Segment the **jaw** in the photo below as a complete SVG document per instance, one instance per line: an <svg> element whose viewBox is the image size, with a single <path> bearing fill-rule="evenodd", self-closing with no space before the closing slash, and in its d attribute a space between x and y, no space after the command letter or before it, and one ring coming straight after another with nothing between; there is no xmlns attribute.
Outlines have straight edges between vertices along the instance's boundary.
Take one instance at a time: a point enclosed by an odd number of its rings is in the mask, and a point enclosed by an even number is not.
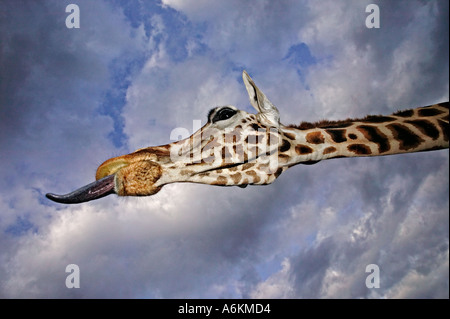
<svg viewBox="0 0 450 319"><path fill-rule="evenodd" d="M156 194L162 188L163 184L158 183L163 174L163 169L162 165L170 161L169 150L168 144L164 146L152 147L138 150L130 154L110 159L101 164L97 170L96 175L96 179L100 179L110 175L114 175L114 189L116 194L120 196L146 196Z"/></svg>

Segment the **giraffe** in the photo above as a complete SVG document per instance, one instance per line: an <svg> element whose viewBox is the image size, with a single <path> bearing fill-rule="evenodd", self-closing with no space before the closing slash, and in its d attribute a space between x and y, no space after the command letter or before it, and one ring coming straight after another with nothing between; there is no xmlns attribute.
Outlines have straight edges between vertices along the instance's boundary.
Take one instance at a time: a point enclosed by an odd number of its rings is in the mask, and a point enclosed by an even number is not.
<svg viewBox="0 0 450 319"><path fill-rule="evenodd" d="M326 159L349 157L378 156L444 149L449 147L448 133L449 115L449 102L441 103L397 112L388 116L370 116L360 119L349 119L341 121L322 121L314 123L303 122L299 125L283 125L277 108L256 85L247 72L243 71L243 81L252 105L258 113L252 114L230 105L214 108L209 111L206 124L190 137L169 144L139 149L133 153L109 159L99 166L96 173L96 181L65 195L46 194L47 198L60 203L80 203L100 198L114 193L120 196L146 196L156 194L166 183L189 182L223 186L267 185L272 183L278 176L289 168L298 164L313 164Z"/></svg>

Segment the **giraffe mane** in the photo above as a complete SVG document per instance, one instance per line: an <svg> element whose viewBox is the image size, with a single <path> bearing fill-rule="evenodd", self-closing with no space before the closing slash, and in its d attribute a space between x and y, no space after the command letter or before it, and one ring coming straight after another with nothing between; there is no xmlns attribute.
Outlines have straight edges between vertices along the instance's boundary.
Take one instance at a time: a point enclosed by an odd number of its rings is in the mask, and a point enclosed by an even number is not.
<svg viewBox="0 0 450 319"><path fill-rule="evenodd" d="M393 116L407 117L413 114L414 110L412 108L407 110L401 110L394 113L390 116L376 115L368 115L363 118L358 119L352 118L348 118L344 120L322 120L315 122L308 122L304 121L299 124L291 124L286 127L302 130L305 130L317 128L329 129L330 128L345 128L352 125L354 122L375 123L379 123L388 122L396 120Z"/></svg>
<svg viewBox="0 0 450 319"><path fill-rule="evenodd" d="M287 127L302 130L306 130L316 128L321 128L325 129L330 128L344 128L349 126L356 122L374 123L378 123L389 122L397 119L391 116L402 117L408 117L414 115L414 109L408 109L406 110L400 110L392 114L392 116L374 115L369 115L361 119L348 118L344 120L323 120L315 122L310 122L302 121L299 125L293 124L288 125ZM430 105L420 108L426 112L429 108L434 115L434 111L430 109L435 105ZM449 102L445 102L441 103L438 103L438 105L445 108L449 108Z"/></svg>
<svg viewBox="0 0 450 319"><path fill-rule="evenodd" d="M286 127L302 130L306 130L316 128L344 128L350 126L354 120L349 118L345 120L332 121L328 120L323 120L315 122L308 122L304 121L297 125L295 124L291 124Z"/></svg>

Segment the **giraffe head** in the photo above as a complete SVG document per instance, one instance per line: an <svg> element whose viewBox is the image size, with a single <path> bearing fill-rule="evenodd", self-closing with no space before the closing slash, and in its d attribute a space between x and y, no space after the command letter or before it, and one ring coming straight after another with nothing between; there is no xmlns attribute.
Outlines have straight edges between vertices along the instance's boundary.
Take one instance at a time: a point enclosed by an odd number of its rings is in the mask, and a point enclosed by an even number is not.
<svg viewBox="0 0 450 319"><path fill-rule="evenodd" d="M283 172L285 166L279 166L279 153L283 141L278 109L273 105L255 84L245 70L243 80L251 102L257 113L253 114L240 110L233 106L216 107L209 112L207 124L188 138L165 145L143 148L129 154L109 159L99 166L96 173L96 181L67 195L47 194L47 197L55 201L65 203L79 203L99 198L114 193L121 196L144 196L156 194L165 184L177 182L191 182L225 186L237 186L244 187L250 184L270 184Z"/></svg>

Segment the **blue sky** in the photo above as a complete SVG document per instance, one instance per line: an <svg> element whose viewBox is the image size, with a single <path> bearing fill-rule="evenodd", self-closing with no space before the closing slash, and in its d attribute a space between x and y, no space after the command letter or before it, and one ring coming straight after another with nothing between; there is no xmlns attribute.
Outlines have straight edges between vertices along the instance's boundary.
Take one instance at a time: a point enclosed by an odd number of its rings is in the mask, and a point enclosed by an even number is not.
<svg viewBox="0 0 450 319"><path fill-rule="evenodd" d="M280 111L282 124L380 114L449 100L448 1L202 1L194 0L132 1L2 1L0 5L0 143L1 149L0 190L0 296L4 298L412 298L448 298L449 244L448 150L374 158L339 159L310 166L295 166L271 185L241 189L189 184L170 184L155 196L143 198L120 198L112 196L84 204L69 206L49 202L44 196L46 192L66 193L93 181L97 166L107 159L144 147L169 143L171 131L180 126L192 132L193 120L205 122L208 109L220 105L234 105L252 113L240 74L245 69ZM381 28L365 28L366 6L375 2L380 8ZM80 29L67 29L65 7L72 2L80 7ZM377 264L380 268L380 289L366 288L366 265ZM69 263L80 267L80 288L67 289L64 284Z"/></svg>

